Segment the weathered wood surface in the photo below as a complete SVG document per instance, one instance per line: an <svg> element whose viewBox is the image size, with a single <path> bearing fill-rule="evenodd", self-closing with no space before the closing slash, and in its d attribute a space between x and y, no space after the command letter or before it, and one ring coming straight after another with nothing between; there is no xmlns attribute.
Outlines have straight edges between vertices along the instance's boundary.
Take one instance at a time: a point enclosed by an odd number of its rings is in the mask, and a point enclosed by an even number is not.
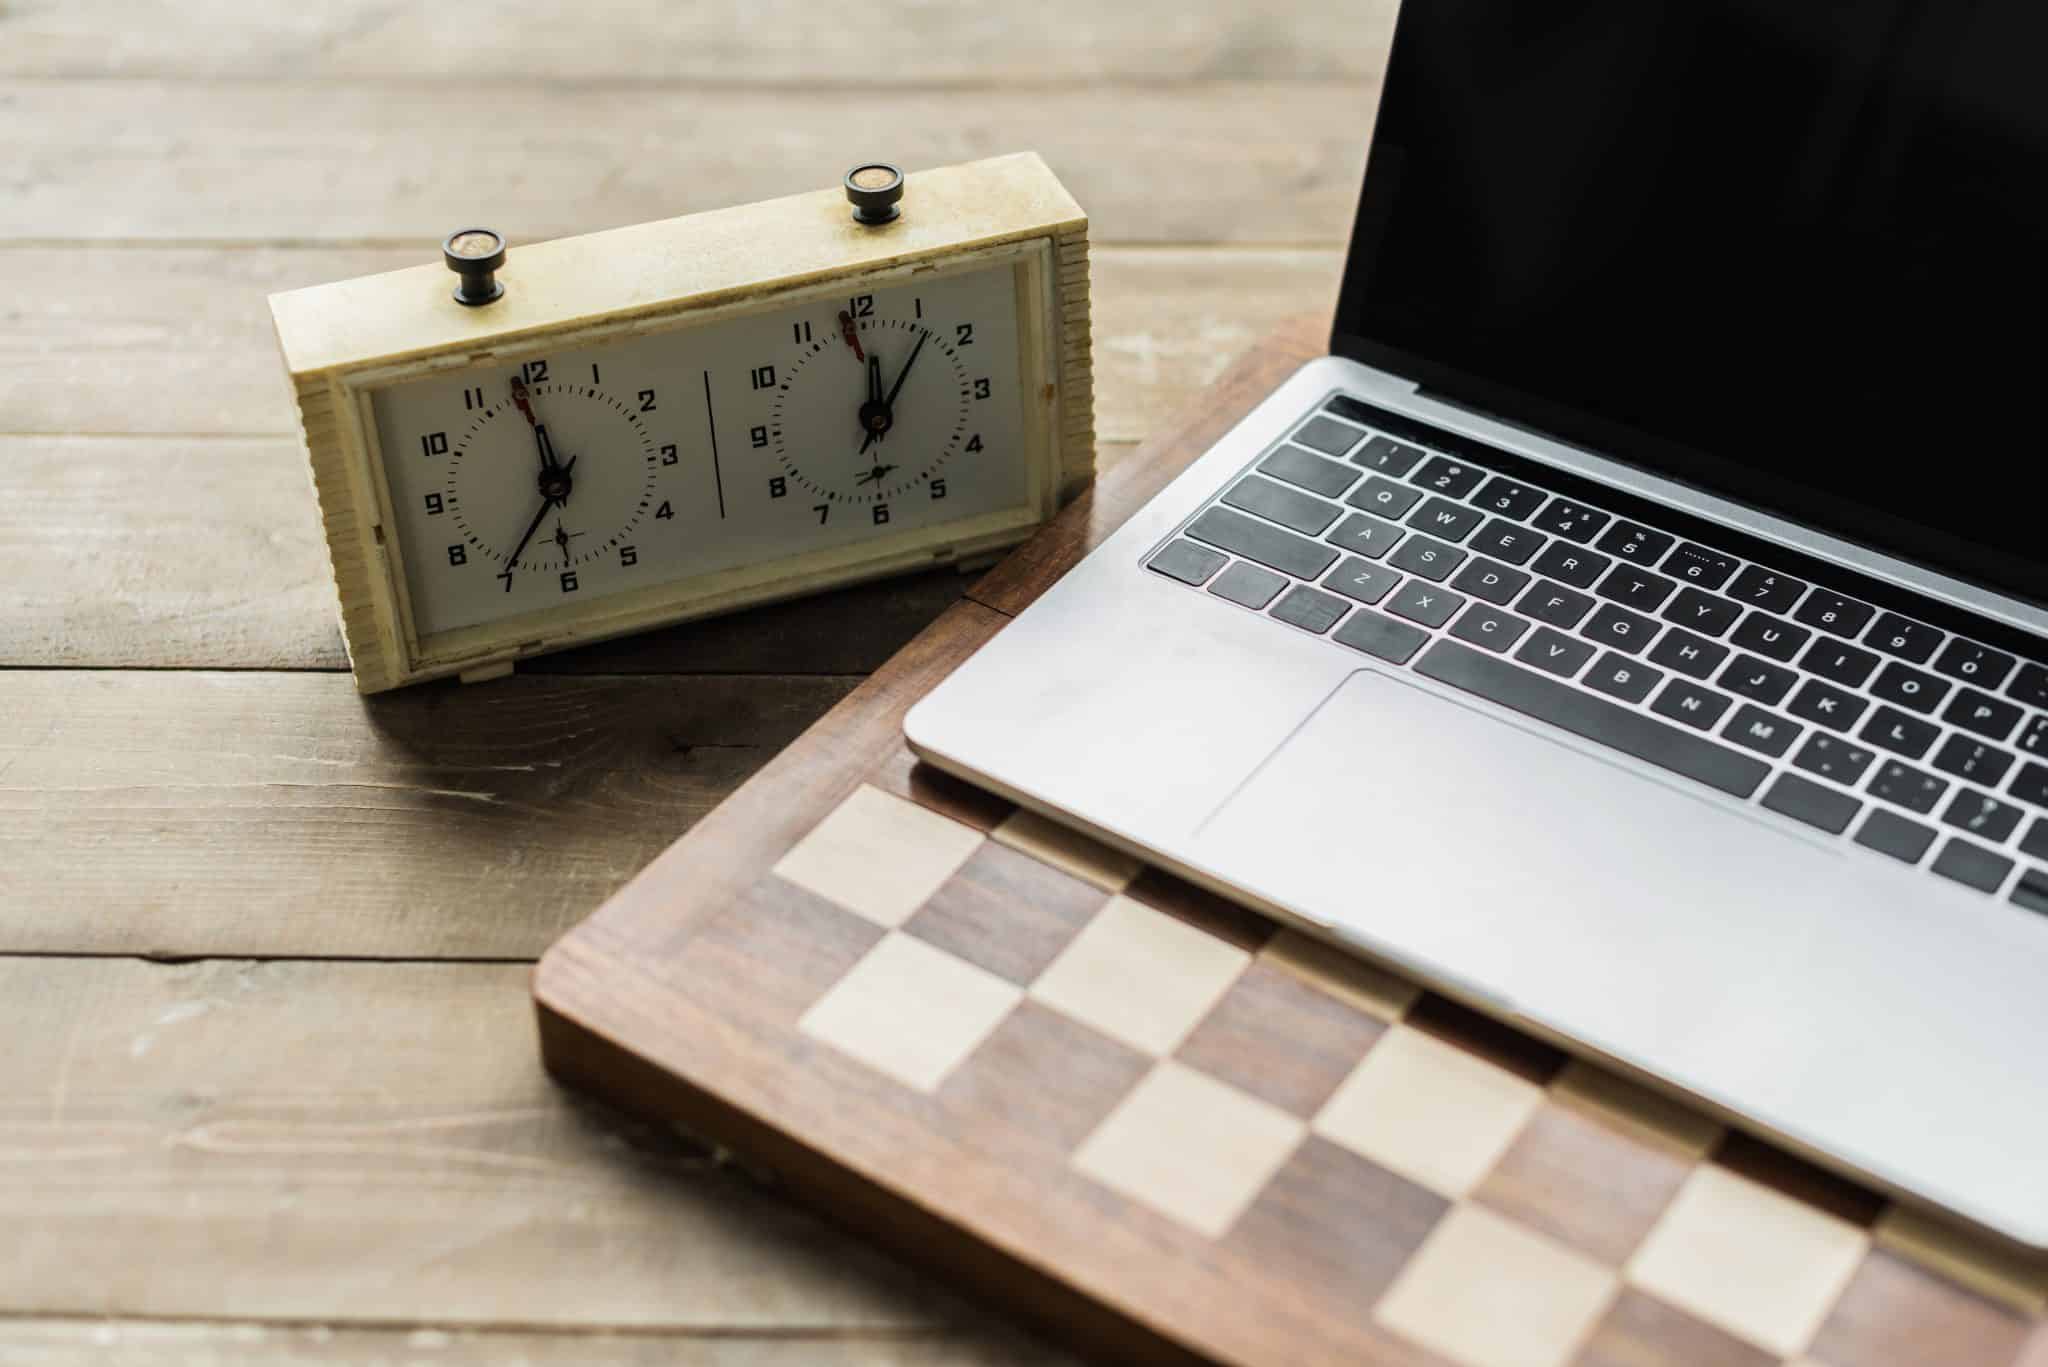
<svg viewBox="0 0 2048 1367"><path fill-rule="evenodd" d="M563 82L833 85L867 92L883 74L893 83L999 83L1033 85L1086 80L1118 84L1191 79L1378 79L1394 0L1331 7L1316 0L1271 0L1256 7L1192 7L1177 0L1045 0L1022 22L1014 11L971 4L862 5L822 11L799 0L753 0L739 26L730 7L707 0L629 7L592 6L575 0L500 0L483 25L464 7L335 0L316 4L251 6L244 0L16 0L0 12L0 73L43 76L381 78L471 76Z"/></svg>

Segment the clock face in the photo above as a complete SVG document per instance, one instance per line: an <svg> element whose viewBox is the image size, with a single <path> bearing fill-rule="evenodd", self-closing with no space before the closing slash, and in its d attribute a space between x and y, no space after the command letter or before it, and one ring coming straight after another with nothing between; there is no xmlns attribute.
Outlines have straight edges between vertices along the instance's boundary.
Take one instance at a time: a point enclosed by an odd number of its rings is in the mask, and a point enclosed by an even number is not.
<svg viewBox="0 0 2048 1367"><path fill-rule="evenodd" d="M609 597L750 564L925 532L943 524L1026 507L1033 495L1023 421L1015 261L947 274L925 274L708 324L555 349L513 364L475 366L378 390L371 399L416 630L420 636Z"/></svg>

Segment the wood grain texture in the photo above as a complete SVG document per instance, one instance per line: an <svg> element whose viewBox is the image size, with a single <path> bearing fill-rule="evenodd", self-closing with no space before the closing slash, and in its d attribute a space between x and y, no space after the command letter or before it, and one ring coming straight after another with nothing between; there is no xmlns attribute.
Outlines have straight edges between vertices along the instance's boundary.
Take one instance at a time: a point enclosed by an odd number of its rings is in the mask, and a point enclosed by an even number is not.
<svg viewBox="0 0 2048 1367"><path fill-rule="evenodd" d="M1276 0L1249 11L1144 0L1103 7L1088 0L1048 0L1020 24L1010 12L968 5L851 6L822 24L815 8L796 0L766 0L749 6L741 28L727 7L705 0L648 7L593 7L570 0L506 0L492 7L492 23L479 26L460 8L347 0L304 6L252 6L242 1L15 0L0 12L0 73L50 76L246 78L255 73L287 72L308 81L355 77L404 78L474 74L564 82L849 85L867 89L861 75L886 53L892 78L907 83L1043 85L1079 81L1125 84L1200 78L1379 79L1394 6L1390 0L1333 8L1306 0Z"/></svg>
<svg viewBox="0 0 2048 1367"><path fill-rule="evenodd" d="M941 166L1029 148L1039 150L1088 212L1099 242L1329 244L1347 237L1377 91L1358 81L1223 81L1041 92L1001 87L976 91L969 110L954 91L862 85L860 98L809 89L605 87L599 99L577 85L456 81L301 83L279 78L210 83L142 80L96 83L88 101L69 80L0 79L0 164L9 167L0 204L0 240L418 242L431 245L456 226L483 221L519 244L834 185L850 164L881 151L906 168Z"/></svg>
<svg viewBox="0 0 2048 1367"><path fill-rule="evenodd" d="M571 1098L547 1082L534 1055L525 966L0 960L0 1226L0 1306L8 1316L220 1316L322 1323L567 1326L809 1333L932 1327L958 1311L888 1262L710 1163L702 1147Z"/></svg>
<svg viewBox="0 0 2048 1367"><path fill-rule="evenodd" d="M365 702L341 674L0 672L0 949L19 952L533 957L844 695L854 681L842 677L516 678L465 691L453 684Z"/></svg>

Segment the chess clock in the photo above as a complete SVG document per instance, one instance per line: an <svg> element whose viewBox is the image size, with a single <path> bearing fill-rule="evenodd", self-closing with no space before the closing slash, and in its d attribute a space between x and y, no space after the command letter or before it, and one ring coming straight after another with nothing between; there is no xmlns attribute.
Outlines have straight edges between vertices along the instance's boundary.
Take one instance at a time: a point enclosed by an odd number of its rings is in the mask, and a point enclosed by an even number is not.
<svg viewBox="0 0 2048 1367"><path fill-rule="evenodd" d="M826 191L516 248L488 228L450 235L441 263L274 295L270 302L298 410L356 684L365 693L437 677L489 678L526 656L916 568L973 561L1024 538L1091 477L1093 454L1085 216L1040 159L1027 153L910 175L870 163Z"/></svg>

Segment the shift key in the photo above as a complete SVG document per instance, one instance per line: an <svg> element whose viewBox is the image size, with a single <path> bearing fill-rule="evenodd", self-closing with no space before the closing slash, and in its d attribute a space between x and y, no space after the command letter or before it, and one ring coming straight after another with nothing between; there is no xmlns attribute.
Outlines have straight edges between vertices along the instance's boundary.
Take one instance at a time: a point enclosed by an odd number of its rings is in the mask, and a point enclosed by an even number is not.
<svg viewBox="0 0 2048 1367"><path fill-rule="evenodd" d="M1200 541L1299 578L1312 580L1322 575L1337 558L1339 553L1333 548L1225 508L1211 506L1189 525L1187 534Z"/></svg>

